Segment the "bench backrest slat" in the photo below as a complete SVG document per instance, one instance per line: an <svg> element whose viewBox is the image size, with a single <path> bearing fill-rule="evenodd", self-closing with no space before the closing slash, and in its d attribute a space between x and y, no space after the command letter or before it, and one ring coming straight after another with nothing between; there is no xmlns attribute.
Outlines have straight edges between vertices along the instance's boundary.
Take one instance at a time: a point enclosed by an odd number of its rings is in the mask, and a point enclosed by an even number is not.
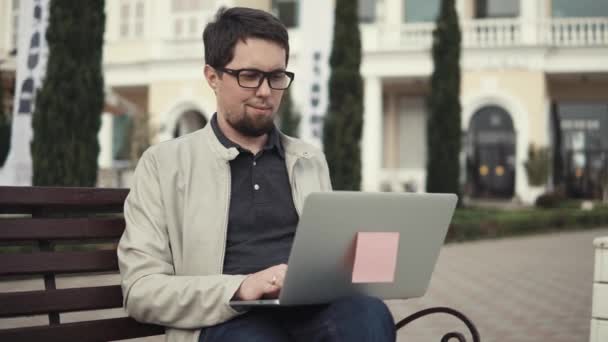
<svg viewBox="0 0 608 342"><path fill-rule="evenodd" d="M65 312L113 308L122 306L122 295L120 285L111 285L109 286L49 290L6 293L0 293L0 317L4 317L30 315L43 314L50 312Z"/></svg>
<svg viewBox="0 0 608 342"><path fill-rule="evenodd" d="M73 273L96 272L112 271L118 269L117 255L115 250L101 250L97 251L75 252L48 252L22 253L0 254L0 276L9 276L53 273Z"/></svg>
<svg viewBox="0 0 608 342"><path fill-rule="evenodd" d="M164 334L164 328L158 326L138 323L131 318L126 317L124 318L119 318L64 324L52 326L43 326L35 327L0 330L0 341L22 342L41 341L54 341L71 342L94 341L111 341Z"/></svg>
<svg viewBox="0 0 608 342"><path fill-rule="evenodd" d="M75 187L71 188L51 187L0 187L0 207L7 206L32 207L81 207L98 208L112 206L122 206L128 193L128 189L79 188Z"/></svg>
<svg viewBox="0 0 608 342"><path fill-rule="evenodd" d="M51 240L88 239L117 239L121 236L125 226L123 218L69 218L65 219L61 218L55 219L51 218L45 219L19 218L7 219L1 221L0 237L0 241Z"/></svg>

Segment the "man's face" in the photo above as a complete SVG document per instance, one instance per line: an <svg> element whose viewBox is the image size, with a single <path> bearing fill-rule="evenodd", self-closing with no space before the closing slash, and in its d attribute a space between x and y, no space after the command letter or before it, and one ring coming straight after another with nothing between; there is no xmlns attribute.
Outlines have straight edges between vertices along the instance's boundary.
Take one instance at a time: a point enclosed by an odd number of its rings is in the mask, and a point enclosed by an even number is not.
<svg viewBox="0 0 608 342"><path fill-rule="evenodd" d="M205 72L208 81L216 93L218 109L218 120L224 120L238 134L248 137L256 137L264 135L272 129L276 112L280 106L283 90L270 89L266 78L258 88L244 88L239 85L235 76L226 73L222 74L221 78L217 75L217 71L206 65ZM285 70L286 52L281 46L274 42L256 38L249 38L244 42L239 40L234 49L234 58L224 67L228 69L256 69L266 72L281 70Z"/></svg>

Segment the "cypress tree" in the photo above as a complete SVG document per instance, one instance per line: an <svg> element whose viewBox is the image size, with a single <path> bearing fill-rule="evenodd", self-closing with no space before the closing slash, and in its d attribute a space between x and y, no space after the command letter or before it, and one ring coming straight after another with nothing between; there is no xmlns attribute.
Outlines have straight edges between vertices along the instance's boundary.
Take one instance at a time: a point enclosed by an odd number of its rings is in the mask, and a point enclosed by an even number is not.
<svg viewBox="0 0 608 342"><path fill-rule="evenodd" d="M358 1L348 0L337 0L335 5L334 26L334 35L330 60L331 72L329 80L329 106L324 125L323 134L324 151L328 160L330 173L334 190L359 190L361 182L361 157L360 144L363 120L363 84L359 69L361 62L361 50L360 33L358 24Z"/></svg>
<svg viewBox="0 0 608 342"><path fill-rule="evenodd" d="M36 105L32 121L34 136L31 146L33 165L33 184L41 186L94 186L96 182L99 147L97 136L101 123L101 113L104 101L102 66L102 50L105 25L104 0L62 0L51 1L49 23L46 35L49 48L49 55L45 80L36 97Z"/></svg>
<svg viewBox="0 0 608 342"><path fill-rule="evenodd" d="M288 88L284 93L280 111L278 116L280 124L280 130L285 134L289 136L295 137L299 137L299 125L301 118L298 112L295 111L293 103L291 96L291 92Z"/></svg>
<svg viewBox="0 0 608 342"><path fill-rule="evenodd" d="M460 172L459 155L461 148L461 107L459 98L460 94L460 68L459 64L461 36L454 0L443 0L433 33L433 40L432 53L434 64L434 70L431 77L431 94L428 100L429 114L427 122L427 172L426 191L435 193L440 192L454 193L459 194L459 176Z"/></svg>
<svg viewBox="0 0 608 342"><path fill-rule="evenodd" d="M3 81L0 76L0 167L2 167L6 161L10 149L11 129L11 122L9 119L8 112L6 115L4 112L4 94Z"/></svg>

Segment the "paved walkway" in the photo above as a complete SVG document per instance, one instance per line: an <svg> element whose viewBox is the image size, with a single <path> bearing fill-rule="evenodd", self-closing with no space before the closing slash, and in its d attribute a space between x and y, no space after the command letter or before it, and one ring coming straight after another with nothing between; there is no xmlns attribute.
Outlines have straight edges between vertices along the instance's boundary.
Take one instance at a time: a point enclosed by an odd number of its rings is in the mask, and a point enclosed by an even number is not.
<svg viewBox="0 0 608 342"><path fill-rule="evenodd" d="M542 235L529 237L501 239L449 245L443 248L428 292L423 298L404 301L388 301L396 321L424 308L436 306L449 306L462 312L472 319L478 328L483 342L587 342L589 338L594 252L591 240L598 236L608 236L608 228L588 231ZM401 329L398 335L398 342L438 342L445 333L452 331L465 332L465 327L456 319L442 313L420 319ZM79 320L123 316L122 309L99 312L82 312L62 315L62 321L66 322ZM0 328L49 323L46 316L34 316L29 318L11 319L0 319ZM23 290L43 289L42 281L23 280L9 284L0 282L0 292L13 290L17 287ZM58 280L58 287L82 286L82 278ZM118 282L118 275L107 275L95 280L96 285L105 285ZM161 336L135 340L139 342L153 342L165 340Z"/></svg>
<svg viewBox="0 0 608 342"><path fill-rule="evenodd" d="M423 298L405 301L388 301L396 321L421 309L436 306L449 306L462 312L475 322L483 342L536 342L541 341L564 342L589 341L594 253L592 242L595 236L608 236L608 228L588 231L533 236L448 245L442 251L428 292ZM466 331L465 327L456 319L444 314L436 314L412 323L399 331L398 341L439 341L444 334L451 331Z"/></svg>

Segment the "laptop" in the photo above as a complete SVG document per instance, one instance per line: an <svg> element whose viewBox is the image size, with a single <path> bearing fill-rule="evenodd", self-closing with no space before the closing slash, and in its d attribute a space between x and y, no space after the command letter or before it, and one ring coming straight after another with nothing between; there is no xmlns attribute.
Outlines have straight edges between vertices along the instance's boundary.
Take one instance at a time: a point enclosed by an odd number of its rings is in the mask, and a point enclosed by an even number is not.
<svg viewBox="0 0 608 342"><path fill-rule="evenodd" d="M403 299L423 296L426 292L442 245L457 202L457 196L453 194L377 193L336 191L312 193L306 198L288 261L288 269L278 298L247 301L234 300L229 303L235 308L257 306L286 306L324 304L340 298L360 294L370 295L383 299ZM395 244L385 245L394 249L392 279L368 282L356 279L355 275L361 273L358 264L364 234L368 236L392 237Z"/></svg>

